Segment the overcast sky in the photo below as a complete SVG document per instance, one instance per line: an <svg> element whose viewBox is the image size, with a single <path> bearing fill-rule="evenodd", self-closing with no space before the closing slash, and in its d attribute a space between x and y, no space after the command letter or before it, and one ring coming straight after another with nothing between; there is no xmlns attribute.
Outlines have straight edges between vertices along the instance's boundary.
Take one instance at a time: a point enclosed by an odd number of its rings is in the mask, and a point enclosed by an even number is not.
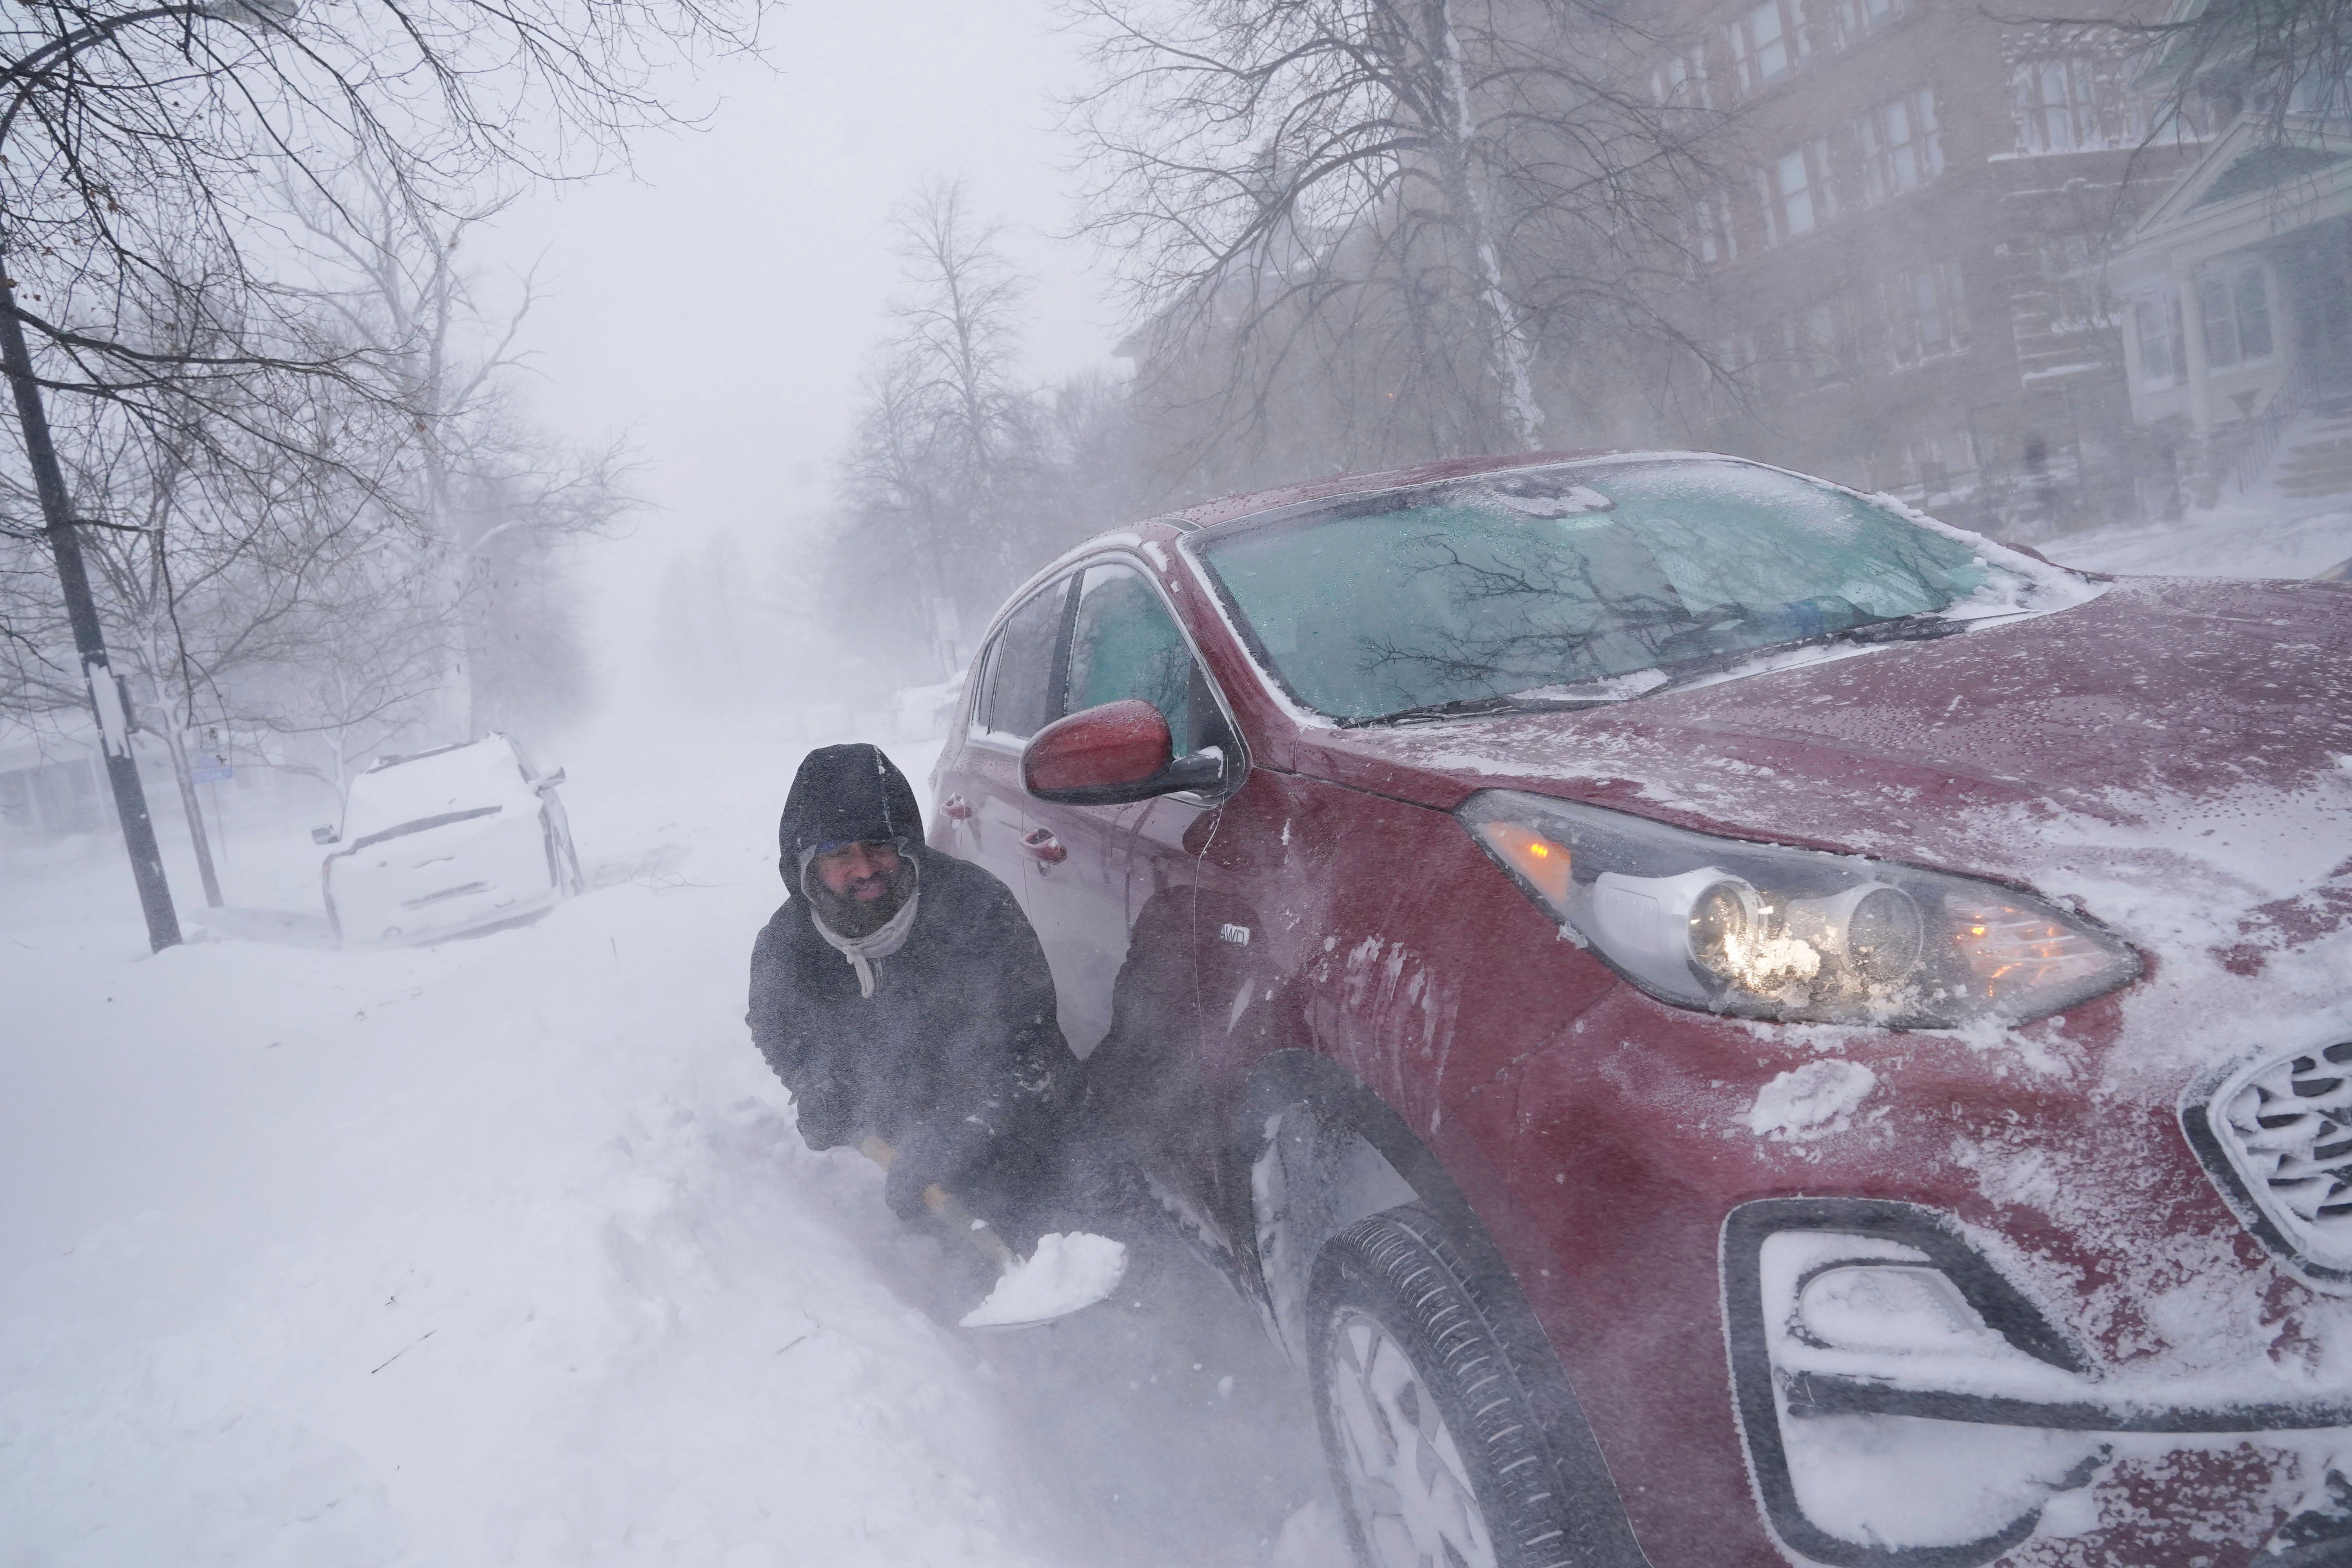
<svg viewBox="0 0 2352 1568"><path fill-rule="evenodd" d="M1054 96L1076 83L1076 41L1054 30L1046 0L882 0L882 4L787 4L769 26L771 68L730 64L680 88L688 104L710 111L707 130L639 139L632 174L534 195L505 214L478 260L503 269L539 260L548 290L524 333L539 373L530 393L541 423L577 439L627 431L647 464L638 487L657 503L624 545L599 551L598 579L622 587L646 580L668 552L723 525L749 542L820 502L846 432L859 369L887 322L896 267L887 229L888 213L927 176L967 174L979 209L1007 222L1006 249L1040 280L1032 303L1033 371L1045 378L1109 362L1116 329L1086 249L1048 237L1069 223L1067 146L1055 132Z"/></svg>

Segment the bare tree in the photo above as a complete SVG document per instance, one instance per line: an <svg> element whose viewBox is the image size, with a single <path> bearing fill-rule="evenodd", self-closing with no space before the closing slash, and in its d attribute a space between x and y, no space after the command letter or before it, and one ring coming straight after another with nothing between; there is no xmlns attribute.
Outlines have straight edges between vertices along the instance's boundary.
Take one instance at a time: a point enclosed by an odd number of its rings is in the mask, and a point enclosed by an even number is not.
<svg viewBox="0 0 2352 1568"><path fill-rule="evenodd" d="M171 758L208 903L221 902L204 818L191 773L191 735L205 730L252 761L342 784L352 763L400 739L447 740L452 669L467 682L455 708L468 715L473 687L487 674L509 715L520 700L544 712L560 706L585 663L566 618L554 542L601 528L629 502L612 454L570 454L540 437L461 346L482 336L463 295L415 332L378 333L397 345L421 337L435 363L458 366L463 396L433 399L410 384L254 372L221 390L239 395L233 420L191 401L142 410L109 401L78 401L63 426L76 494L105 500L104 513L83 523L96 607L144 728L160 737ZM0 651L0 708L34 712L79 705L63 618L53 606ZM342 297L320 297L320 342L385 325ZM0 544L0 562L16 567L37 540L27 531ZM451 247L430 239L427 277Z"/></svg>
<svg viewBox="0 0 2352 1568"><path fill-rule="evenodd" d="M907 290L894 308L902 330L881 347L866 380L864 407L845 472L846 509L839 565L856 580L861 558L876 558L885 565L858 595L869 606L876 588L932 646L945 673L959 662L963 619L984 614L1024 569L1034 519L1009 500L1028 494L1035 463L1034 407L1014 374L1020 351L1018 311L1028 284L997 249L998 229L975 218L961 182L932 184L899 209L895 220Z"/></svg>
<svg viewBox="0 0 2352 1568"><path fill-rule="evenodd" d="M441 740L464 740L476 735L481 671L478 645L502 640L488 605L495 560L510 587L526 576L545 588L549 553L563 538L602 530L635 503L625 486L632 462L619 443L583 452L563 451L534 432L520 410L514 379L524 364L514 345L535 297L534 279L525 277L512 308L495 313L483 301L478 279L458 261L467 237L501 210L498 202L454 214L420 213L379 182L332 204L291 191L289 205L316 259L321 281L306 292L333 316L372 392L400 410L412 437L385 480L421 534L427 577L452 628L443 681Z"/></svg>
<svg viewBox="0 0 2352 1568"><path fill-rule="evenodd" d="M17 8L0 20L0 72L9 89L0 109L0 361L11 383L31 480L93 708L153 946L179 938L81 549L81 534L45 405L53 390L95 396L171 425L170 405L194 404L213 421L236 422L236 380L257 370L294 369L330 378L350 371L345 356L317 351L263 258L277 254L260 195L292 180L331 200L337 176L363 168L415 213L447 212L489 171L559 172L567 148L613 148L625 131L668 116L651 82L662 53L749 45L760 0L363 0L300 15L289 0L185 0L109 5L73 0Z"/></svg>
<svg viewBox="0 0 2352 1568"><path fill-rule="evenodd" d="M1340 416L1367 426L1352 441L1403 455L1539 445L1589 423L1574 402L1580 342L1654 322L1643 286L1677 249L1698 124L1652 101L1628 67L1656 41L1626 8L1589 0L1077 0L1099 81L1074 108L1091 172L1084 228L1119 261L1150 365L1185 364L1177 385L1152 389L1165 403L1209 406L1199 443L1265 437L1281 390L1343 366L1358 405Z"/></svg>

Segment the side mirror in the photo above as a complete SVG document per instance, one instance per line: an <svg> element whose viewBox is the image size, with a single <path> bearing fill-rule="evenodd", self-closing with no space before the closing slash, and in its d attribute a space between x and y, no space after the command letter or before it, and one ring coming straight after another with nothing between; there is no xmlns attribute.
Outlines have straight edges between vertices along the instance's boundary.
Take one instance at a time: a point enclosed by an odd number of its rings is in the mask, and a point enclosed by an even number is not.
<svg viewBox="0 0 2352 1568"><path fill-rule="evenodd" d="M340 842L340 835L332 826L322 825L312 828L310 832L311 840L315 845L325 846Z"/></svg>
<svg viewBox="0 0 2352 1568"><path fill-rule="evenodd" d="M562 785L566 780L566 773L564 769L558 767L538 777L533 783L533 789L543 790Z"/></svg>
<svg viewBox="0 0 2352 1568"><path fill-rule="evenodd" d="M1227 765L1221 751L1212 747L1180 761L1172 759L1172 739L1164 717L1150 703L1129 698L1073 713L1040 731L1023 749L1022 769L1024 789L1040 799L1072 805L1117 805L1136 802L1182 790L1213 788L1224 782Z"/></svg>

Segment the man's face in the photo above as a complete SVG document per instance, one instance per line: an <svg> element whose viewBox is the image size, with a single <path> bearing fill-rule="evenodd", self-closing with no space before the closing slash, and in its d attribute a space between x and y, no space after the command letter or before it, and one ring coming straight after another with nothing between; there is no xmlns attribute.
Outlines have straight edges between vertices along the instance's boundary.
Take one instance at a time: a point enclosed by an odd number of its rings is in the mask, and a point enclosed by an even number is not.
<svg viewBox="0 0 2352 1568"><path fill-rule="evenodd" d="M812 866L821 884L835 896L856 903L870 903L887 895L904 863L896 847L886 841L861 841L814 856Z"/></svg>

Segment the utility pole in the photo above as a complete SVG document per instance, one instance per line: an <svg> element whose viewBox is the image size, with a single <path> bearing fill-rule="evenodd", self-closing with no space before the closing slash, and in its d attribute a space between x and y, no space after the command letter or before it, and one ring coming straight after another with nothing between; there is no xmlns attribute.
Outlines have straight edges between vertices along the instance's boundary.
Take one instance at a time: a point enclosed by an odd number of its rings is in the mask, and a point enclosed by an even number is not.
<svg viewBox="0 0 2352 1568"><path fill-rule="evenodd" d="M0 367L12 384L18 417L43 515L44 531L51 545L79 656L100 729L106 765L152 948L158 952L183 940L131 745L130 711L110 662L61 470L58 465L40 390L16 303L13 280L0 275Z"/></svg>

